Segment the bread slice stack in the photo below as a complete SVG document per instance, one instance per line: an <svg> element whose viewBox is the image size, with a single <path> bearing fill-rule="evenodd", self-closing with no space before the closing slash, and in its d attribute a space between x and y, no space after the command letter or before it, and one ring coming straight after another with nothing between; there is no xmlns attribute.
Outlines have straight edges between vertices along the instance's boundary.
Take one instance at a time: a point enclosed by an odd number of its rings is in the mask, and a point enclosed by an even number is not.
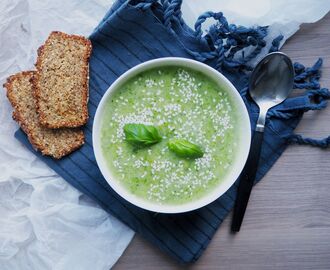
<svg viewBox="0 0 330 270"><path fill-rule="evenodd" d="M88 64L91 51L91 44L89 40L83 37L75 35L70 35L60 32L52 32L46 41L44 45L39 48L36 66L37 71L27 71L18 73L9 77L4 85L7 90L7 96L13 108L13 118L18 122L22 129L27 135L29 140L35 149L41 151L42 154L51 156L58 159L72 152L84 144L84 134L80 127L87 123L88 117Z"/></svg>

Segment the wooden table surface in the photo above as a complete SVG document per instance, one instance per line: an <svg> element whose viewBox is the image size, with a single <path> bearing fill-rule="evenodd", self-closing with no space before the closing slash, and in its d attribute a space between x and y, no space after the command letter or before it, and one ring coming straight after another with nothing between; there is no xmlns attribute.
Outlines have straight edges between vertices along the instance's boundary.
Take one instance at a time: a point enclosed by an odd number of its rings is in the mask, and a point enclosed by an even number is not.
<svg viewBox="0 0 330 270"><path fill-rule="evenodd" d="M229 229L231 215L227 217L215 235L207 249L199 260L192 265L186 266L181 265L160 251L137 234L113 269L118 270L142 269L146 270L161 269L241 269L248 270L285 269L296 270L311 269L315 270L324 269L330 270L330 150L322 150L307 146L289 146L285 152L259 184L254 187L241 231L236 235L231 235ZM322 82L323 87L330 87L330 13L320 21L314 24L303 25L299 31L290 39L286 43L282 50L295 60L307 65L312 65L320 55L324 60ZM321 137L330 135L330 105L323 111L306 113L296 131L308 136Z"/></svg>

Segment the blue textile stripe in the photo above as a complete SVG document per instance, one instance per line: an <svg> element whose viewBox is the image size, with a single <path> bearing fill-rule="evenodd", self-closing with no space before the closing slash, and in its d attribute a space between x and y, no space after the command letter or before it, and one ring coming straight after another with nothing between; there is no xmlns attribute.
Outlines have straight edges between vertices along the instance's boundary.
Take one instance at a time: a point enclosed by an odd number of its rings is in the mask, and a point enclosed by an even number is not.
<svg viewBox="0 0 330 270"><path fill-rule="evenodd" d="M181 262L192 262L198 259L207 246L216 231L233 206L237 188L237 182L222 196L214 202L203 208L192 212L174 215L168 215L150 212L136 207L123 199L113 191L102 176L95 161L92 144L92 127L94 114L103 94L118 76L139 63L160 57L173 56L195 59L206 63L222 72L238 89L249 111L252 125L255 126L258 110L247 94L248 70L252 69L247 62L260 53L265 44L263 40L267 33L267 27L247 28L228 24L222 13L207 12L200 17L195 26L195 31L186 26L181 17L180 7L181 1L176 0L159 2L155 0L141 1L121 1L116 2L90 37L93 45L93 50L90 62L90 93L89 110L90 118L85 128L86 142L82 148L61 160L55 160L35 152L22 131L17 131L16 137L68 182L93 199L102 207L162 250ZM257 182L268 171L287 146L287 142L308 143L317 146L328 146L328 141L309 141L298 135L292 133L305 111L312 109L323 109L326 105L326 100L330 97L328 89L320 89L319 83L321 59L313 67L307 69L300 64L295 63L296 76L295 87L311 89L299 97L289 99L269 113L262 149L260 165L257 175ZM201 24L210 16L219 22L212 27L205 37L201 31ZM277 50L282 38L281 36L273 41L271 51ZM250 46L255 47L251 54L244 56L243 49Z"/></svg>

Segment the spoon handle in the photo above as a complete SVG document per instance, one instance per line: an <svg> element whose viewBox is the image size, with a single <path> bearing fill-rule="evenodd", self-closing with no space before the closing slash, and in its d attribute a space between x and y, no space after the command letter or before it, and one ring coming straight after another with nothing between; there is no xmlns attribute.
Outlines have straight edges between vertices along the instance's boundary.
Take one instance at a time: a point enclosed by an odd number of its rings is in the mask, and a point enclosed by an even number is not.
<svg viewBox="0 0 330 270"><path fill-rule="evenodd" d="M238 232L240 229L248 202L252 188L256 175L257 170L261 151L261 147L264 133L261 131L255 131L251 144L250 152L247 161L243 170L240 176L240 180L238 188L237 198L236 199L231 229L234 232Z"/></svg>

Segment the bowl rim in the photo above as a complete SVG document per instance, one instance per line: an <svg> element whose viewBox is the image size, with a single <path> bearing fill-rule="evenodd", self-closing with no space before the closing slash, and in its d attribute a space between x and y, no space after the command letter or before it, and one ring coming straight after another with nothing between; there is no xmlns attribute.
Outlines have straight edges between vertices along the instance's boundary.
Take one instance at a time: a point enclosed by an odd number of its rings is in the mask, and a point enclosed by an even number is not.
<svg viewBox="0 0 330 270"><path fill-rule="evenodd" d="M251 128L249 115L243 100L238 91L230 81L222 74L206 64L190 59L178 57L165 57L151 60L142 63L135 66L124 73L111 84L102 97L98 105L93 119L92 138L94 155L98 166L103 176L112 189L125 200L140 208L154 212L171 214L178 213L182 213L195 210L207 205L214 201L224 194L235 182L243 169L247 159L250 148L251 136ZM244 127L240 127L240 140L242 149L239 150L240 154L234 159L235 167L225 177L225 181L221 181L214 189L211 193L205 195L195 200L181 204L159 204L139 197L129 192L113 175L103 155L101 147L101 137L100 135L102 123L102 113L109 97L123 84L136 75L147 70L164 66L172 66L185 67L197 71L214 80L220 85L232 96L237 107L240 113L240 120Z"/></svg>

